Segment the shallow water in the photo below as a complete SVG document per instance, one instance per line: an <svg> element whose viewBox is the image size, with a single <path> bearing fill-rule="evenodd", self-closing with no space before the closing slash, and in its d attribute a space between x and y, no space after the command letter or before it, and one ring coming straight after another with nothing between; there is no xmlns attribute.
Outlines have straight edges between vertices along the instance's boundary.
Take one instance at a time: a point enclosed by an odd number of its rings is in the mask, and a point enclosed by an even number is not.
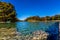
<svg viewBox="0 0 60 40"><path fill-rule="evenodd" d="M57 40L58 38L58 32L59 22L16 22L16 27L18 32L22 33L22 35L27 35L32 34L32 32L39 30L45 31L45 32L49 33L48 40Z"/></svg>
<svg viewBox="0 0 60 40"><path fill-rule="evenodd" d="M49 35L48 37L47 40L58 40L59 22L16 22L16 23L0 23L0 29L2 26L3 28L9 28L12 27L15 28L16 27L17 30L16 31L22 34L22 35L20 35L22 37L21 39L24 39L25 40L27 34L28 35L28 38L31 36L33 37L35 37L32 35L33 32L40 31L40 30L45 31L46 33L49 33ZM26 40L28 40L27 38ZM19 35L19 34L18 34ZM20 40L20 39L19 39Z"/></svg>

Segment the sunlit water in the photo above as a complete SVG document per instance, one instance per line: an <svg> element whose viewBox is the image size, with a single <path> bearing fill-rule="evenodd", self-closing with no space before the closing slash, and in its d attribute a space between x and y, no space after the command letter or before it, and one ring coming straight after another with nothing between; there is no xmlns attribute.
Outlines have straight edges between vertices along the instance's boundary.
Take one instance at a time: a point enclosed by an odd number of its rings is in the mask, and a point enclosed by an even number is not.
<svg viewBox="0 0 60 40"><path fill-rule="evenodd" d="M58 30L59 26L59 22L17 22L15 23L0 23L0 28L3 27L3 28L6 27L8 28L13 27L15 28L16 26L17 32L18 32L22 34L23 36L28 35L32 34L34 31L41 30L46 32L49 33L48 40L58 40L58 34L59 28ZM23 38L24 38L25 37L23 37Z"/></svg>
<svg viewBox="0 0 60 40"><path fill-rule="evenodd" d="M41 30L46 32L49 33L48 40L57 40L58 34L59 22L16 22L16 27L18 32L22 33L22 35L24 35L33 34L31 33L37 30Z"/></svg>

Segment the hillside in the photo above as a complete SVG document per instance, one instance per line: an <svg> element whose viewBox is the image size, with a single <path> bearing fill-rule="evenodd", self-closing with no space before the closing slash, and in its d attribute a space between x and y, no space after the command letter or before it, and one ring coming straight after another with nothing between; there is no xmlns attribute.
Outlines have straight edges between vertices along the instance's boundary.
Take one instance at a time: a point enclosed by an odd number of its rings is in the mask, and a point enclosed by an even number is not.
<svg viewBox="0 0 60 40"><path fill-rule="evenodd" d="M31 22L42 21L54 21L58 20L59 22L60 18L60 15L56 15L54 16L48 16L44 17L34 16L26 18L25 21Z"/></svg>

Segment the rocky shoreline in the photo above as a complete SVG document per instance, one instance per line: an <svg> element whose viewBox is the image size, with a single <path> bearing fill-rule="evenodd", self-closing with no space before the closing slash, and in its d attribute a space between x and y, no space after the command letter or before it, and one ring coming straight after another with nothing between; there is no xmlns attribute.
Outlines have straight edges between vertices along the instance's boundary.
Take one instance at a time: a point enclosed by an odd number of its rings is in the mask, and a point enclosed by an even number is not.
<svg viewBox="0 0 60 40"><path fill-rule="evenodd" d="M8 28L10 29L4 28L0 28L0 40L47 40L47 38L49 34L45 32L40 30L41 31L36 31L31 34L33 35L28 35L24 36L20 34L22 33L16 31L16 28Z"/></svg>

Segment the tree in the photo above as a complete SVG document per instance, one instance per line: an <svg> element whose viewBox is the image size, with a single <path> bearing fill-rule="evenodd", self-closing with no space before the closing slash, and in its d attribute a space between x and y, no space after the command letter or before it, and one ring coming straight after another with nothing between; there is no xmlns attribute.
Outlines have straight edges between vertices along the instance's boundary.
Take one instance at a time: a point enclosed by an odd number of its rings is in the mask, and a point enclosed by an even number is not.
<svg viewBox="0 0 60 40"><path fill-rule="evenodd" d="M15 22L16 21L16 12L14 6L10 3L0 2L0 19L3 19L1 21L7 22L7 21ZM15 21L14 21L14 20L15 20Z"/></svg>
<svg viewBox="0 0 60 40"><path fill-rule="evenodd" d="M37 21L40 21L40 17L38 16L33 16L32 17L28 17L28 18L24 20L26 21L35 21L33 20Z"/></svg>
<svg viewBox="0 0 60 40"><path fill-rule="evenodd" d="M56 20L60 20L60 15L55 15Z"/></svg>
<svg viewBox="0 0 60 40"><path fill-rule="evenodd" d="M50 18L49 16L46 16L46 19L47 21L51 19Z"/></svg>

